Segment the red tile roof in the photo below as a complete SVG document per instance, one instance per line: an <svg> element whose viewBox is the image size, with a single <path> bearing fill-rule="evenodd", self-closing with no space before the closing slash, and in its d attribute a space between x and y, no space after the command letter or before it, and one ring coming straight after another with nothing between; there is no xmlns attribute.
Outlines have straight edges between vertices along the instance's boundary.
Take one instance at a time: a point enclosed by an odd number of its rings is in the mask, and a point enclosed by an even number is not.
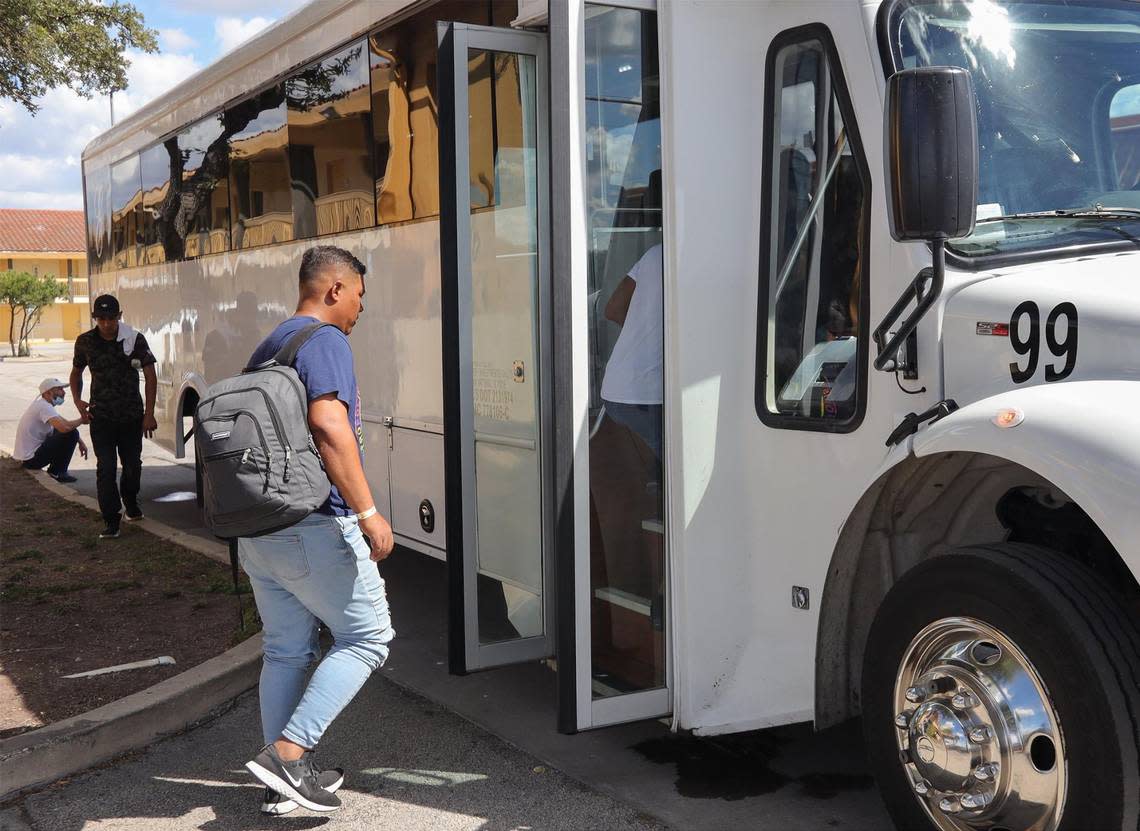
<svg viewBox="0 0 1140 831"><path fill-rule="evenodd" d="M10 209L0 209L0 252L86 252L84 216L83 211Z"/></svg>

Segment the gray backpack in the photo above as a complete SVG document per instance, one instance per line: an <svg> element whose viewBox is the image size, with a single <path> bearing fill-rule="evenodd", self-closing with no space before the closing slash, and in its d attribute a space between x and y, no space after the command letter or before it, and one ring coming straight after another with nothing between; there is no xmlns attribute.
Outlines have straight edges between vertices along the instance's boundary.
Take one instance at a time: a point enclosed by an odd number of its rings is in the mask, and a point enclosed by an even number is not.
<svg viewBox="0 0 1140 831"><path fill-rule="evenodd" d="M330 484L307 424L308 399L306 390L293 366L298 350L318 329L331 324L311 323L295 333L272 359L211 385L196 410L194 434L202 473L204 517L208 529L221 538L258 536L293 525L317 509L330 494Z"/></svg>

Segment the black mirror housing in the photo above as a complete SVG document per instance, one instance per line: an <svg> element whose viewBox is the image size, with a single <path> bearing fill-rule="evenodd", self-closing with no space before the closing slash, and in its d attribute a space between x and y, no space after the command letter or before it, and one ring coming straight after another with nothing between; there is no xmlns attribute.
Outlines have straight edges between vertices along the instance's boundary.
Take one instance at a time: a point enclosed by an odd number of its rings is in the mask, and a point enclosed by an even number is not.
<svg viewBox="0 0 1140 831"><path fill-rule="evenodd" d="M976 104L971 76L967 70L956 67L928 67L898 71L887 80L885 147L890 195L888 210L891 235L898 241L948 239L969 235L974 227L977 201L978 157Z"/></svg>

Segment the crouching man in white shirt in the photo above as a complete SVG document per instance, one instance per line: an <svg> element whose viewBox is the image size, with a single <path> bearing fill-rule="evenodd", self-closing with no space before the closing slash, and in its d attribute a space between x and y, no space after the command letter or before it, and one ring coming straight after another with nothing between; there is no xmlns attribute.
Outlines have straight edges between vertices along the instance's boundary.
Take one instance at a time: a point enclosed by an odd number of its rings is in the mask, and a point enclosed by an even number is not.
<svg viewBox="0 0 1140 831"><path fill-rule="evenodd" d="M88 422L82 417L70 420L63 418L56 408L64 403L66 383L56 378L47 378L39 384L40 395L32 402L19 421L13 455L25 468L38 470L47 466L49 475L58 481L68 483L76 481L75 477L69 475L68 471L76 446L85 460L88 455L88 448L80 436L77 427Z"/></svg>

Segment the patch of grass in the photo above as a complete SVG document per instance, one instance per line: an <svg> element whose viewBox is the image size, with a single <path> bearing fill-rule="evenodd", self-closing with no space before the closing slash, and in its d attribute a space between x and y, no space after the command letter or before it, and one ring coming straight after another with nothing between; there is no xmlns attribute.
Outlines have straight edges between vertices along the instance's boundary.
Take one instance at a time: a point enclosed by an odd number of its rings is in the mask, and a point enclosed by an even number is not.
<svg viewBox="0 0 1140 831"><path fill-rule="evenodd" d="M140 582L132 580L116 580L103 583L101 587L104 592L112 592L143 587Z"/></svg>
<svg viewBox="0 0 1140 831"><path fill-rule="evenodd" d="M14 511L20 513L28 513L34 511L34 506L26 504L23 504L12 507Z"/></svg>
<svg viewBox="0 0 1140 831"><path fill-rule="evenodd" d="M77 614L80 612L82 607L78 604L64 601L56 604L53 610L54 613L59 616L65 616Z"/></svg>
<svg viewBox="0 0 1140 831"><path fill-rule="evenodd" d="M44 557L43 553L37 549L30 549L17 553L7 558L9 562L18 562L30 560L42 561Z"/></svg>
<svg viewBox="0 0 1140 831"><path fill-rule="evenodd" d="M262 627L262 622L256 608L255 604L250 600L244 603L241 613L241 625L235 629L230 645L233 646L238 644L261 631Z"/></svg>
<svg viewBox="0 0 1140 831"><path fill-rule="evenodd" d="M98 543L98 540L94 538L83 540L83 541L79 543L80 547L85 550L91 550L95 549Z"/></svg>
<svg viewBox="0 0 1140 831"><path fill-rule="evenodd" d="M81 584L63 584L58 586L38 587L31 587L19 585L7 585L0 589L0 599L6 602L36 604L44 603L52 598L83 590L88 587Z"/></svg>
<svg viewBox="0 0 1140 831"><path fill-rule="evenodd" d="M174 599L178 598L182 596L182 592L178 590L168 590L162 592L162 597L166 599Z"/></svg>
<svg viewBox="0 0 1140 831"><path fill-rule="evenodd" d="M13 584L26 582L29 577L35 576L38 572L37 568L30 566L24 566L13 570L5 580L5 584Z"/></svg>
<svg viewBox="0 0 1140 831"><path fill-rule="evenodd" d="M231 577L219 574L210 577L205 587L199 590L208 593L235 595L238 593L233 584ZM240 593L244 595L250 594L250 590L248 582L243 583L239 581Z"/></svg>

